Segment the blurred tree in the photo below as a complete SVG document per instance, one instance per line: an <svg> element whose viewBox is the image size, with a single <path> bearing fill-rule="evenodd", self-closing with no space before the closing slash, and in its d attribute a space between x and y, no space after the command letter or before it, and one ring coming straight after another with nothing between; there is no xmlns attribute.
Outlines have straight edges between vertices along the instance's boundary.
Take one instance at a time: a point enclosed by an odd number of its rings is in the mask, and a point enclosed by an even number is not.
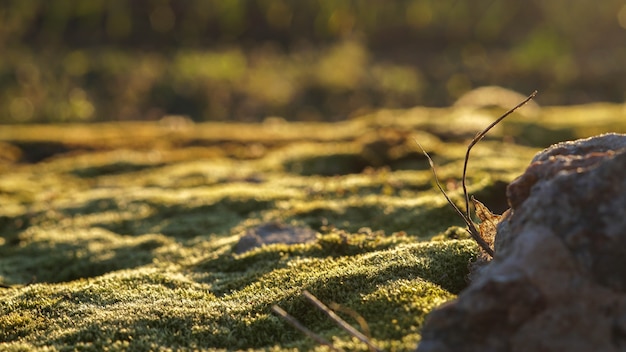
<svg viewBox="0 0 626 352"><path fill-rule="evenodd" d="M391 2L380 0L227 0L54 0L3 0L0 16L0 122L127 119L153 119L169 113L189 114L196 120L227 119L258 120L270 115L281 115L287 118L344 119L356 110L361 112L378 107L405 107L420 104L445 106L467 90L482 85L502 85L524 92L541 89L541 103L558 104L599 100L624 101L626 83L615 79L625 73L626 6L622 0L607 0L601 3L533 0L522 3L499 0L468 2L432 0L404 0Z"/></svg>

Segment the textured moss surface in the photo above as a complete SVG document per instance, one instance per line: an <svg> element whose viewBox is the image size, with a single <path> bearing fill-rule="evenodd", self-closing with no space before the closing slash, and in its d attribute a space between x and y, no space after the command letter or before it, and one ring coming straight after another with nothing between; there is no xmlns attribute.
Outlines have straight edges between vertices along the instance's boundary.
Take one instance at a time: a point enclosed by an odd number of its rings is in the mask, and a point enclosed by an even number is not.
<svg viewBox="0 0 626 352"><path fill-rule="evenodd" d="M366 350L366 346L354 341L300 296L306 288L325 303L334 302L361 315L369 325L373 341L386 350L404 350L416 347L422 322L430 309L454 297L465 285L469 261L477 255L477 247L455 227L462 224L435 189L427 163L416 147L414 138L433 154L441 180L455 201L462 202L459 180L466 142L499 111L419 108L405 111L387 111L336 124L287 123L273 118L262 124L193 124L176 118L158 124L138 123L90 125L7 126L0 128L0 284L0 345L3 350L73 350L242 349L323 349L271 313L271 305L278 304L314 331L346 349ZM599 105L567 108L544 108L538 117L514 116L474 149L470 163L470 191L495 211L505 209L504 186L522 172L537 149L558 141L603 132L625 130L622 106ZM234 248L240 237L268 222L318 232L315 241L298 244L271 244L236 255ZM359 325L349 314L342 313L351 324Z"/></svg>

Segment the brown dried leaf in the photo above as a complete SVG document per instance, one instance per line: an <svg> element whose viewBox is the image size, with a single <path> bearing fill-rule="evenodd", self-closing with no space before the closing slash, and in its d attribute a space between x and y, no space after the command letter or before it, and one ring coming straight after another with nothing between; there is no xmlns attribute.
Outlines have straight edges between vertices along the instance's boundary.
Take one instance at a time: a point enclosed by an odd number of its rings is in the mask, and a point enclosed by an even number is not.
<svg viewBox="0 0 626 352"><path fill-rule="evenodd" d="M471 200L473 203L475 208L475 212L477 216L481 222L477 226L480 232L481 238L493 249L497 227L501 217L500 215L494 214L487 208L484 204L472 197Z"/></svg>

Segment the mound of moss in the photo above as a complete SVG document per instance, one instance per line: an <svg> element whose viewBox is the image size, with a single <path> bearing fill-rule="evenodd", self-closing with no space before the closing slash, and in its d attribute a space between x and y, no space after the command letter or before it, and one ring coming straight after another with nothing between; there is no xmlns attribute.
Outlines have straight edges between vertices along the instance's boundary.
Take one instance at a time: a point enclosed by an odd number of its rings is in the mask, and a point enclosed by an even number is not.
<svg viewBox="0 0 626 352"><path fill-rule="evenodd" d="M357 312L368 325L372 341L385 350L407 350L417 346L424 317L436 306L451 299L465 287L469 262L478 255L478 248L457 226L463 224L434 187L431 171L415 144L417 139L434 157L441 180L454 201L462 203L459 178L467 141L476 131L475 126L457 121L489 122L493 116L488 110L430 109L418 108L406 111L387 111L335 124L291 123L273 119L261 124L193 124L187 121L88 125L5 126L0 131L0 341L3 350L146 350L213 349L325 350L270 312L273 305L279 305L309 328L344 349L367 350L366 346L348 336L300 295L306 289L326 303L337 302L339 313L356 326L360 325L351 312ZM558 116L577 116L574 109L544 109L540 119L513 117L473 150L470 165L469 191L493 210L505 209L504 187L521 172L538 148L553 141L555 131L576 137L593 130L586 119L562 120ZM293 244L275 243L235 252L239 239L269 224L315 233L313 240ZM584 107L607 128L624 131L623 119L612 106ZM613 111L604 115L593 108ZM597 117L614 114L615 120ZM515 139L501 137L514 133Z"/></svg>

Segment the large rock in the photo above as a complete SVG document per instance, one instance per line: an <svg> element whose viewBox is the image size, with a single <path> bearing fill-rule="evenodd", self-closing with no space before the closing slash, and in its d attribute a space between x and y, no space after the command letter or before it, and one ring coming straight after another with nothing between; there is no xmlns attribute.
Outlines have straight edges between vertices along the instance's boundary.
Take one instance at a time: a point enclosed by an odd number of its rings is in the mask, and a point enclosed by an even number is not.
<svg viewBox="0 0 626 352"><path fill-rule="evenodd" d="M626 351L626 135L608 134L587 139L557 144L538 154L523 175L509 185L507 195L511 208L503 217L498 227L495 258L456 300L432 312L425 323L418 351Z"/></svg>

